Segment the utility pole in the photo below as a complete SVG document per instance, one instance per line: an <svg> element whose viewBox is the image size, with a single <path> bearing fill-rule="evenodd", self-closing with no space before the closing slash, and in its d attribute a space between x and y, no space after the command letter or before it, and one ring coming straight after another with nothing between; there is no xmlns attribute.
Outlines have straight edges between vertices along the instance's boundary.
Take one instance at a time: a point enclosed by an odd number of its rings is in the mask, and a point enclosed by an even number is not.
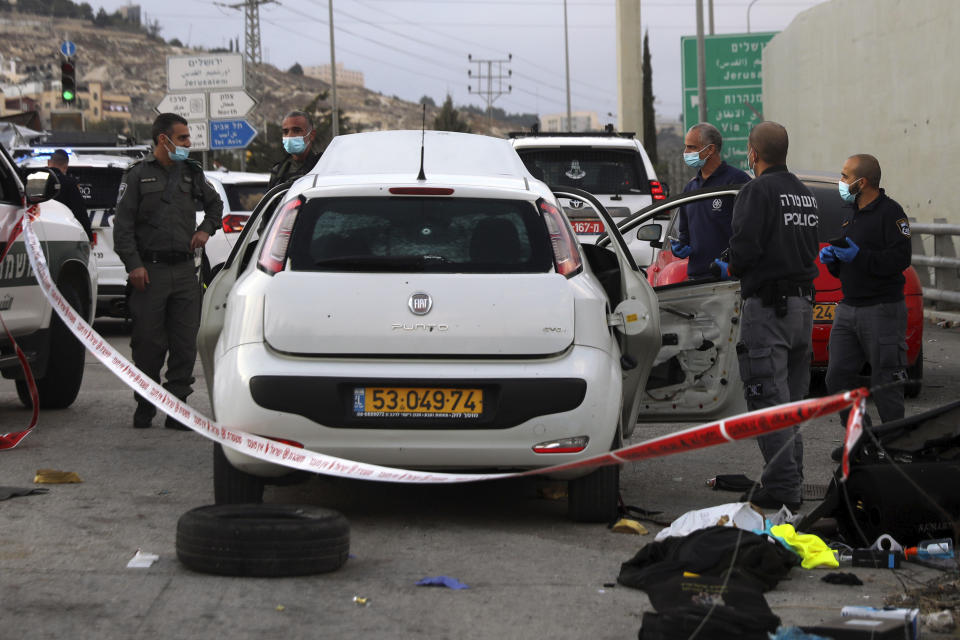
<svg viewBox="0 0 960 640"><path fill-rule="evenodd" d="M512 70L508 69L504 75L503 64L509 64L512 59L512 54L508 54L508 59L473 59L472 54L468 54L468 61L477 64L477 71L475 76L472 70L468 70L468 77L477 79L479 84L476 91L472 85L468 85L468 93L482 95L487 105L488 127L492 129L492 105L501 96L512 92L512 85L508 84L504 91L503 81L512 77ZM496 64L496 71L493 70Z"/></svg>
<svg viewBox="0 0 960 640"><path fill-rule="evenodd" d="M329 14L329 28L331 68L332 111L331 116L331 140L338 135L339 115L337 91L336 64L334 38L333 0L328 0Z"/></svg>
<svg viewBox="0 0 960 640"><path fill-rule="evenodd" d="M568 29L567 4L567 0L564 0L563 6L564 20L564 34L565 56L566 95L567 132L572 131L572 121L571 100L570 81L569 58Z"/></svg>
<svg viewBox="0 0 960 640"><path fill-rule="evenodd" d="M698 89L699 105L699 122L707 122L706 86L705 79L705 47L704 32L703 9L703 0L696 0L696 10L697 14L696 18L697 28Z"/></svg>
<svg viewBox="0 0 960 640"><path fill-rule="evenodd" d="M709 12L709 35L715 35L714 22L714 4L713 0L708 0Z"/></svg>

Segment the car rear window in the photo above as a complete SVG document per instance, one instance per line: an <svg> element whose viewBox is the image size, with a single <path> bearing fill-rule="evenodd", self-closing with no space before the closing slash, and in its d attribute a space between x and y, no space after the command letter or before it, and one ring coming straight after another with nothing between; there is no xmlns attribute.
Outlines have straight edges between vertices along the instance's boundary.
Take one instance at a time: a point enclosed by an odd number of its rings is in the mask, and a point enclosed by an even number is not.
<svg viewBox="0 0 960 640"><path fill-rule="evenodd" d="M569 147L549 149L516 149L531 175L551 186L568 186L582 189L595 194L614 194L619 193L650 194L650 186L640 157L635 151L584 147Z"/></svg>
<svg viewBox="0 0 960 640"><path fill-rule="evenodd" d="M533 203L513 200L430 197L359 197L349 198L311 199L303 205L293 230L289 252L292 270L325 271L477 273L525 273L550 271L553 265L550 241L543 221Z"/></svg>
<svg viewBox="0 0 960 640"><path fill-rule="evenodd" d="M124 171L121 167L71 167L67 171L78 180L78 187L88 209L101 209L112 208L116 205L119 187Z"/></svg>
<svg viewBox="0 0 960 640"><path fill-rule="evenodd" d="M234 212L239 212L252 211L256 206L268 190L268 183L240 183L230 184L224 183L223 186L226 193L230 210Z"/></svg>

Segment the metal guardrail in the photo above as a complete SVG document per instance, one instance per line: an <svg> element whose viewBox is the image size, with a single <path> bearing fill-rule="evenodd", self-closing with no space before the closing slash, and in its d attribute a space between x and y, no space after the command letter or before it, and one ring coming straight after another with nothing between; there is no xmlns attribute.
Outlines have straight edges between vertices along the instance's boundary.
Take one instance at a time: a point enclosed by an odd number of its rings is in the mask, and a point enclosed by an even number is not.
<svg viewBox="0 0 960 640"><path fill-rule="evenodd" d="M952 308L960 305L960 259L957 255L953 237L960 235L960 225L947 223L946 219L938 218L932 223L911 222L913 256L912 261L923 286L923 296L926 301L936 301L947 305L936 305L938 309ZM933 255L926 255L921 235L933 235Z"/></svg>

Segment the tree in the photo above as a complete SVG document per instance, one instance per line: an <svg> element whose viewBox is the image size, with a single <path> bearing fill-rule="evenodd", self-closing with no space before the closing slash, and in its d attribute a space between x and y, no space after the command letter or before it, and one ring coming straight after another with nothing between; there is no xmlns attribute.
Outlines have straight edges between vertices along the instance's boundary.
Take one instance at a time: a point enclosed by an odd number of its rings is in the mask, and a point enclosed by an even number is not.
<svg viewBox="0 0 960 640"><path fill-rule="evenodd" d="M422 105L426 105L426 106L435 108L436 104L432 97L425 95L420 98L418 104Z"/></svg>
<svg viewBox="0 0 960 640"><path fill-rule="evenodd" d="M303 76L304 72L302 66L296 61L287 71L287 73L295 75Z"/></svg>
<svg viewBox="0 0 960 640"><path fill-rule="evenodd" d="M647 31L644 36L642 69L643 79L643 88L642 109L643 129L642 138L644 147L651 162L655 164L658 162L657 145L657 136L655 120L654 95L652 89L652 73L651 58L649 46L649 34Z"/></svg>
<svg viewBox="0 0 960 640"><path fill-rule="evenodd" d="M470 128L467 122L461 117L459 113L453 106L452 97L448 94L439 112L434 120L434 129L440 131L449 131L470 133Z"/></svg>
<svg viewBox="0 0 960 640"><path fill-rule="evenodd" d="M184 46L181 41L177 38L173 38L167 43L171 46L182 47Z"/></svg>

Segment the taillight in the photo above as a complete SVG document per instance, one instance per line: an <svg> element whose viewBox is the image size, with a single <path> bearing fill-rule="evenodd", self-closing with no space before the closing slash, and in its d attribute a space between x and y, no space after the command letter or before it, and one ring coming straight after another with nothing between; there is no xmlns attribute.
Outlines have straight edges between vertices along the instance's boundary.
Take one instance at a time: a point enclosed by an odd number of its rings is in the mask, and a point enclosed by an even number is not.
<svg viewBox="0 0 960 640"><path fill-rule="evenodd" d="M655 180L650 180L649 182L652 198L654 200L662 200L666 198L666 194L665 193L662 185L659 181Z"/></svg>
<svg viewBox="0 0 960 640"><path fill-rule="evenodd" d="M284 204L279 211L275 214L277 218L271 227L267 237L262 243L258 263L258 268L272 276L283 269L291 234L302 200L298 198Z"/></svg>
<svg viewBox="0 0 960 640"><path fill-rule="evenodd" d="M96 231L93 231L92 234L91 246L94 247L97 245L98 235Z"/></svg>
<svg viewBox="0 0 960 640"><path fill-rule="evenodd" d="M582 268L582 260L573 235L566 223L565 217L556 207L542 199L537 202L547 226L553 251L556 271L568 278L580 272Z"/></svg>
<svg viewBox="0 0 960 640"><path fill-rule="evenodd" d="M230 214L222 218L222 228L224 233L239 233L242 229L249 217L249 215L237 214Z"/></svg>
<svg viewBox="0 0 960 640"><path fill-rule="evenodd" d="M561 453L577 453L583 451L587 447L589 440L589 436L578 436L574 437L543 442L533 445L532 450L536 453L542 454Z"/></svg>

